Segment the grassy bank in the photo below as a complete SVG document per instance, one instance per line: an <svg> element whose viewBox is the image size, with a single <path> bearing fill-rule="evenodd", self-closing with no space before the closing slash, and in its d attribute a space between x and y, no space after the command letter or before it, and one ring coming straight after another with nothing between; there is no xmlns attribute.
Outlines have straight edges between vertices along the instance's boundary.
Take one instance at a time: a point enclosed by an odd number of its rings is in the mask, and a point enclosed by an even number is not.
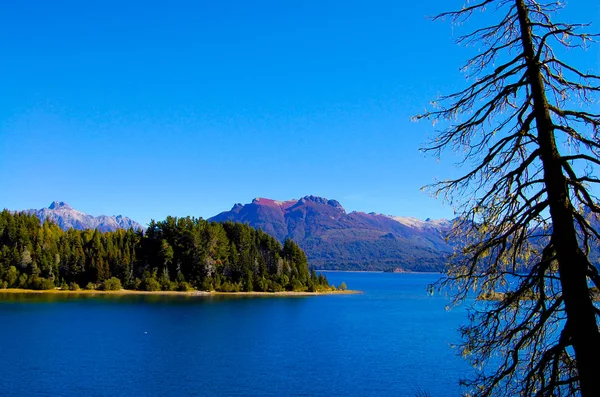
<svg viewBox="0 0 600 397"><path fill-rule="evenodd" d="M34 294L82 295L161 295L184 296L262 296L266 297L273 296L308 296L331 295L359 294L363 291L349 290L337 290L318 292L309 292L305 291L301 292L292 291L270 292L257 292L259 291L245 292L191 291L150 291L128 290L123 289L115 291L91 290L62 290L58 289L42 290L36 290L13 288L7 289L0 289L0 294L4 293L15 294L23 293Z"/></svg>

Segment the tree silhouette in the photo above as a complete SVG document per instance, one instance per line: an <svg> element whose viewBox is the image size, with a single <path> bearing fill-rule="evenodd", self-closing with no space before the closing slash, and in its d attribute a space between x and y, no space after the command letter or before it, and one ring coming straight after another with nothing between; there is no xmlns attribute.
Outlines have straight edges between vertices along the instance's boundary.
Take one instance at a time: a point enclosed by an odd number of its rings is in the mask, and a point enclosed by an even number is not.
<svg viewBox="0 0 600 397"><path fill-rule="evenodd" d="M597 322L599 311L593 300L593 287L600 288L600 276L590 257L591 250L598 247L600 232L597 219L600 208L594 189L600 181L594 174L600 161L600 116L594 113L593 99L600 90L600 77L575 67L558 56L568 51L585 49L597 36L583 33L587 25L557 22L553 19L561 7L559 2L542 3L531 0L482 0L465 5L461 10L439 14L435 19L448 19L457 24L465 23L475 12L486 11L498 19L457 39L460 44L480 47L480 52L466 62L464 69L471 84L463 90L440 98L430 111L417 117L447 124L424 150L438 154L445 150L454 150L464 155L467 172L457 179L440 182L430 186L434 193L450 200L459 214L452 236L461 246L448 267L447 275L440 285L454 288L456 302L464 301L471 292L499 296L495 301L476 301L469 312L470 324L461 329L463 337L462 352L475 366L475 376L462 382L473 396L521 395L526 396L600 396L600 335Z"/></svg>

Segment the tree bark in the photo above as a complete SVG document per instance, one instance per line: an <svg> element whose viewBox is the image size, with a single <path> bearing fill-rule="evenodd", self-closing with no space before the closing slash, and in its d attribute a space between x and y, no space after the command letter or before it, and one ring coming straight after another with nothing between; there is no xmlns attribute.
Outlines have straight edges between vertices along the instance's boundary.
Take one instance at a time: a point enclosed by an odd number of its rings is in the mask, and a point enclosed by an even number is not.
<svg viewBox="0 0 600 397"><path fill-rule="evenodd" d="M542 165L553 227L551 241L556 252L563 298L564 298L567 321L565 327L574 350L582 397L600 397L600 334L596 320L596 311L588 290L587 269L592 266L579 245L574 221L572 204L569 197L569 191L555 139L553 123L551 118L539 61L535 56L529 14L523 0L515 0L518 14L524 53L527 64L527 76L531 91Z"/></svg>

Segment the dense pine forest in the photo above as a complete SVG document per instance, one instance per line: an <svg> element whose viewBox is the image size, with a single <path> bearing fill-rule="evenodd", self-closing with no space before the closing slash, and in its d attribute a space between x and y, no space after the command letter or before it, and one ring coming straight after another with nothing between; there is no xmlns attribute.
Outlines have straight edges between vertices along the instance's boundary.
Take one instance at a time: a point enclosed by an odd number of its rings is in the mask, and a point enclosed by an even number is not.
<svg viewBox="0 0 600 397"><path fill-rule="evenodd" d="M41 223L36 216L4 210L0 214L0 288L52 289L57 288L75 290L79 288L117 290L121 288L152 291L165 290L196 290L233 292L242 291L307 291L314 292L332 289L324 276L310 270L304 253L292 240L287 240L282 246L276 239L261 231L239 223L218 223L190 217L180 218L169 217L161 222L152 221L145 233L131 229L104 233L97 230L63 230L57 225L49 221Z"/></svg>

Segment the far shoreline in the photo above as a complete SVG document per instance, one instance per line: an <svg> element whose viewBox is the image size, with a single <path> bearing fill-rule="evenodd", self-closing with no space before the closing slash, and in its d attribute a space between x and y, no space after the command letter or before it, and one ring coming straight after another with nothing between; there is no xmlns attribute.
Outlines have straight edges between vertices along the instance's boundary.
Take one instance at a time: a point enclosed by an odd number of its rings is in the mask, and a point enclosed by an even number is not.
<svg viewBox="0 0 600 397"><path fill-rule="evenodd" d="M412 271L408 270L395 272L394 271L374 270L337 270L319 269L315 269L316 272L322 272L345 273L376 273L399 274L423 274L442 275L446 274L443 272L436 272L416 271Z"/></svg>
<svg viewBox="0 0 600 397"><path fill-rule="evenodd" d="M123 289L115 291L91 290L62 290L58 289L44 290L37 290L14 288L0 289L0 295L4 293L9 294L36 294L69 295L128 295L177 296L200 297L219 296L276 297L316 296L331 295L341 295L362 294L362 291L354 290L340 290L316 292L298 291L262 292L263 291L240 292L201 291L149 291L129 290Z"/></svg>

